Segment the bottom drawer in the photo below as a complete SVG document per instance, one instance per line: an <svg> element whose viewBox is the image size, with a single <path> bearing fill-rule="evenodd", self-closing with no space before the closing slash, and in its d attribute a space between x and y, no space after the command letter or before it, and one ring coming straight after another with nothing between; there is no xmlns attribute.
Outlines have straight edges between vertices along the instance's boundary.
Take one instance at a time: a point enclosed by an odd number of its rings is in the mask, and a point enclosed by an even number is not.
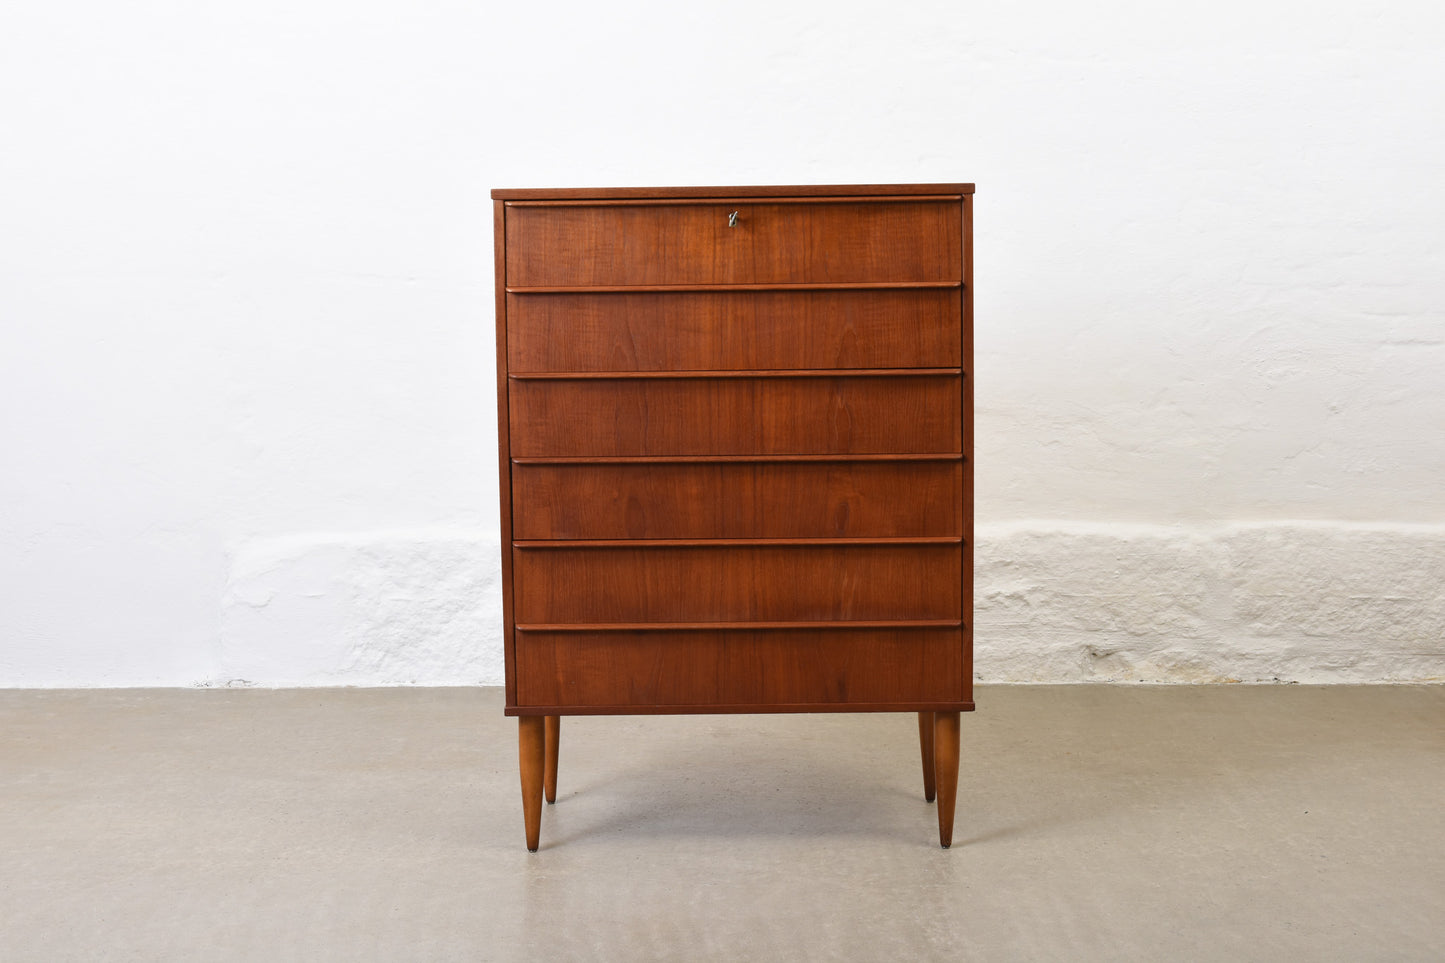
<svg viewBox="0 0 1445 963"><path fill-rule="evenodd" d="M961 628L830 628L826 629L747 629L676 631L517 631L516 636L517 697L519 706L598 707L746 707L893 705L903 703L955 703L970 700L971 667L965 655Z"/></svg>

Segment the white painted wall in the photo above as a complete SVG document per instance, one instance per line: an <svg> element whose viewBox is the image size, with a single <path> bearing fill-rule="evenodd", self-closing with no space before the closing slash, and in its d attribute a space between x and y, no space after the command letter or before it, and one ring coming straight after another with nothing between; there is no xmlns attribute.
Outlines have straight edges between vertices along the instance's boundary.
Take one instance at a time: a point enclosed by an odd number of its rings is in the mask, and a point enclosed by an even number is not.
<svg viewBox="0 0 1445 963"><path fill-rule="evenodd" d="M1445 122L1445 13L1434 3L661 3L644 5L304 0L215 3L10 0L0 20L0 686L499 682L490 187L973 180L977 193L979 674L987 680L1434 679L1445 677Z"/></svg>

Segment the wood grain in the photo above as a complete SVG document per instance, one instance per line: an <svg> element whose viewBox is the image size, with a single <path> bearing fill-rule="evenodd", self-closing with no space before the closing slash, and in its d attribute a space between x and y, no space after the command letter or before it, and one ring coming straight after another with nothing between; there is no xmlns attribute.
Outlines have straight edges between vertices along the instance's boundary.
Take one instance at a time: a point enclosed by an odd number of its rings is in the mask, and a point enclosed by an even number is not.
<svg viewBox="0 0 1445 963"><path fill-rule="evenodd" d="M934 760L938 822L940 843L943 848L951 847L955 817L956 792L959 773L960 753L960 717L958 711L940 711L934 713Z"/></svg>
<svg viewBox="0 0 1445 963"><path fill-rule="evenodd" d="M729 203L681 203L675 206L557 207L509 207L506 220L507 282L511 286L566 285L910 281L961 281L960 202L840 203L827 204ZM737 227L728 227L728 214L735 209L740 214ZM573 252L570 257L557 257L557 251Z"/></svg>
<svg viewBox="0 0 1445 963"><path fill-rule="evenodd" d="M750 462L620 465L513 465L515 539L727 538L962 535L962 465L960 461Z"/></svg>
<svg viewBox="0 0 1445 963"><path fill-rule="evenodd" d="M514 540L513 547L520 549L607 548L657 547L666 548L689 547L717 548L750 546L769 547L789 546L810 548L840 546L914 545L957 545L961 540L955 536L932 534L924 536L898 537L864 537L858 536L815 538L788 537L772 538L733 538L581 539Z"/></svg>
<svg viewBox="0 0 1445 963"><path fill-rule="evenodd" d="M503 546L512 540L513 509L512 500L509 395L507 376L508 338L505 263L505 206L500 200L493 203L494 226L495 314L496 374L499 461L501 474L499 487L501 536ZM515 704L516 675L514 669L514 653L511 642L514 622L512 592L513 583L510 554L504 551L501 565L505 684L507 705Z"/></svg>
<svg viewBox="0 0 1445 963"><path fill-rule="evenodd" d="M798 547L733 547L513 549L518 623L876 619L960 619L961 546L955 544Z"/></svg>
<svg viewBox="0 0 1445 963"><path fill-rule="evenodd" d="M512 381L561 381L594 380L630 381L639 380L691 380L743 378L759 379L774 378L835 378L841 375L852 378L865 377L885 377L890 378L961 375L961 368L916 367L912 368L865 368L849 369L817 368L778 370L760 369L639 371L569 371L515 372L510 375Z"/></svg>
<svg viewBox="0 0 1445 963"><path fill-rule="evenodd" d="M975 485L974 464L975 438L975 401L973 263L973 196L964 196L960 207L961 230L967 241L964 247L962 272L965 285L963 292L962 340L963 348L962 364L964 373L960 402L963 438L963 500L964 536L961 594L963 609L968 615L965 631L964 661L962 683L966 699L972 700L973 660L974 558Z"/></svg>
<svg viewBox="0 0 1445 963"><path fill-rule="evenodd" d="M956 367L961 356L960 329L961 291L956 288L908 288L887 290L782 292L722 292L507 295L510 371L643 371L752 369Z"/></svg>
<svg viewBox="0 0 1445 963"><path fill-rule="evenodd" d="M944 629L895 630L721 631L680 636L663 633L609 633L604 635L525 633L518 640L519 666L522 674L521 705L590 706L765 705L918 702L954 702L961 698L957 676L962 655L960 631Z"/></svg>
<svg viewBox="0 0 1445 963"><path fill-rule="evenodd" d="M587 715L645 715L770 713L828 713L832 712L911 713L922 711L951 711L966 712L976 710L973 703L953 700L939 701L914 700L892 702L871 702L823 703L819 702L761 703L678 704L658 703L646 706L603 704L594 705L508 706L503 710L506 716Z"/></svg>
<svg viewBox="0 0 1445 963"><path fill-rule="evenodd" d="M945 453L961 451L961 388L959 376L918 376L910 377L539 381L512 381L510 393L513 456L799 454L930 452Z"/></svg>
<svg viewBox="0 0 1445 963"><path fill-rule="evenodd" d="M917 711L926 794L937 792L940 842L950 845L958 766L958 712L972 709L973 349L972 184L495 191L499 442L501 456L508 713L536 723L520 730L527 843L536 848L542 799L554 800L560 715L589 713Z"/></svg>
<svg viewBox="0 0 1445 963"><path fill-rule="evenodd" d="M817 197L947 195L973 193L975 185L971 183L939 184L827 185L705 186L566 188L532 188L492 189L491 198L499 200L539 200L563 203L587 199L651 199L656 198L679 199L757 197Z"/></svg>
<svg viewBox="0 0 1445 963"><path fill-rule="evenodd" d="M544 798L548 804L556 802L560 744L560 716L549 715L544 717L544 731L545 741L544 761L545 765L543 782Z"/></svg>
<svg viewBox="0 0 1445 963"><path fill-rule="evenodd" d="M878 291L912 289L956 289L961 287L961 281L905 281L901 282L819 282L684 284L645 284L551 285L506 286L506 293L521 295L564 294L617 294L640 293L663 294L686 293L741 293L829 291L835 292L858 291Z"/></svg>
<svg viewBox="0 0 1445 963"><path fill-rule="evenodd" d="M904 452L896 453L790 454L724 455L557 456L533 457L514 457L513 464L592 465L700 464L707 463L825 463L883 461L892 462L915 461L959 461L962 456L957 453L929 453Z"/></svg>
<svg viewBox="0 0 1445 963"><path fill-rule="evenodd" d="M507 201L508 207L607 207L630 206L675 206L680 199L651 197L625 199L609 198L603 199L591 198L536 200L519 199ZM760 203L783 204L811 204L836 203L839 199L835 197L760 196L739 196L688 198L689 203L723 203L735 206ZM962 194L945 194L856 196L847 198L848 203L889 203L935 201L959 201Z"/></svg>
<svg viewBox="0 0 1445 963"><path fill-rule="evenodd" d="M709 631L745 629L753 630L858 629L872 628L885 629L910 628L958 628L964 623L959 619L916 619L823 620L791 620L781 621L755 620L643 622L639 621L617 622L517 623L516 632L639 632L654 631L678 633L692 631Z"/></svg>
<svg viewBox="0 0 1445 963"><path fill-rule="evenodd" d="M523 806L525 838L528 850L535 853L539 846L545 758L544 739L544 719L538 716L524 716L519 718L519 758L520 784Z"/></svg>
<svg viewBox="0 0 1445 963"><path fill-rule="evenodd" d="M925 801L934 802L936 789L935 768L934 731L935 724L934 713L930 711L917 713Z"/></svg>

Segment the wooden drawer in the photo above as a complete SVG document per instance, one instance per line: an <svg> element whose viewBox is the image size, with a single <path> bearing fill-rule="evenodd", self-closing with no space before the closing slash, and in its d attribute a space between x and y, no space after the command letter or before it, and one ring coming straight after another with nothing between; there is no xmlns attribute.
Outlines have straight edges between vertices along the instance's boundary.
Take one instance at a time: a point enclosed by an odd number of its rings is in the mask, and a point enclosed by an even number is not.
<svg viewBox="0 0 1445 963"><path fill-rule="evenodd" d="M871 620L958 620L961 612L961 546L955 541L891 544L837 545L726 545L661 546L620 543L583 547L573 543L537 543L513 549L516 624L669 622Z"/></svg>
<svg viewBox="0 0 1445 963"><path fill-rule="evenodd" d="M654 204L509 202L505 217L507 287L558 286L960 281L962 272L962 207L958 199L945 200L788 202L723 201ZM738 211L737 226L728 226L731 211Z"/></svg>
<svg viewBox="0 0 1445 963"><path fill-rule="evenodd" d="M960 378L956 373L881 376L795 377L528 379L512 378L509 388L510 424L513 457L909 453L954 453L962 451Z"/></svg>
<svg viewBox="0 0 1445 963"><path fill-rule="evenodd" d="M826 630L804 629L700 631L517 632L516 649L519 674L518 701L523 706L668 708L745 706L753 708L848 704L855 708L914 703L955 703L968 698L970 670L960 629L886 628L834 628Z"/></svg>
<svg viewBox="0 0 1445 963"><path fill-rule="evenodd" d="M963 534L962 462L958 460L889 460L875 461L650 462L614 464L513 464L514 536L521 539L884 537Z"/></svg>
<svg viewBox="0 0 1445 963"><path fill-rule="evenodd" d="M957 367L961 357L961 289L951 287L854 290L511 294L507 298L509 368L512 372L629 371L764 369Z"/></svg>

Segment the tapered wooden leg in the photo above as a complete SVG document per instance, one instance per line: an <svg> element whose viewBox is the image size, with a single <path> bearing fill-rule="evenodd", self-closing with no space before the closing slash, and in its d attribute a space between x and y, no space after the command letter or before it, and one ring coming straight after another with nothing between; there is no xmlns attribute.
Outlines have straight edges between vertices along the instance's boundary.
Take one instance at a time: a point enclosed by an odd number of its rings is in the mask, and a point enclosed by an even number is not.
<svg viewBox="0 0 1445 963"><path fill-rule="evenodd" d="M925 801L932 802L935 797L934 725L934 712L918 712L918 720Z"/></svg>
<svg viewBox="0 0 1445 963"><path fill-rule="evenodd" d="M956 711L939 711L934 714L934 751L938 822L941 847L947 848L951 847L959 766L960 740L960 713Z"/></svg>
<svg viewBox="0 0 1445 963"><path fill-rule="evenodd" d="M560 716L545 716L545 760L544 793L546 801L550 804L556 801L560 731Z"/></svg>
<svg viewBox="0 0 1445 963"><path fill-rule="evenodd" d="M542 801L544 758L544 721L542 716L519 716L519 754L522 796L527 847L530 852L537 852L539 842Z"/></svg>

